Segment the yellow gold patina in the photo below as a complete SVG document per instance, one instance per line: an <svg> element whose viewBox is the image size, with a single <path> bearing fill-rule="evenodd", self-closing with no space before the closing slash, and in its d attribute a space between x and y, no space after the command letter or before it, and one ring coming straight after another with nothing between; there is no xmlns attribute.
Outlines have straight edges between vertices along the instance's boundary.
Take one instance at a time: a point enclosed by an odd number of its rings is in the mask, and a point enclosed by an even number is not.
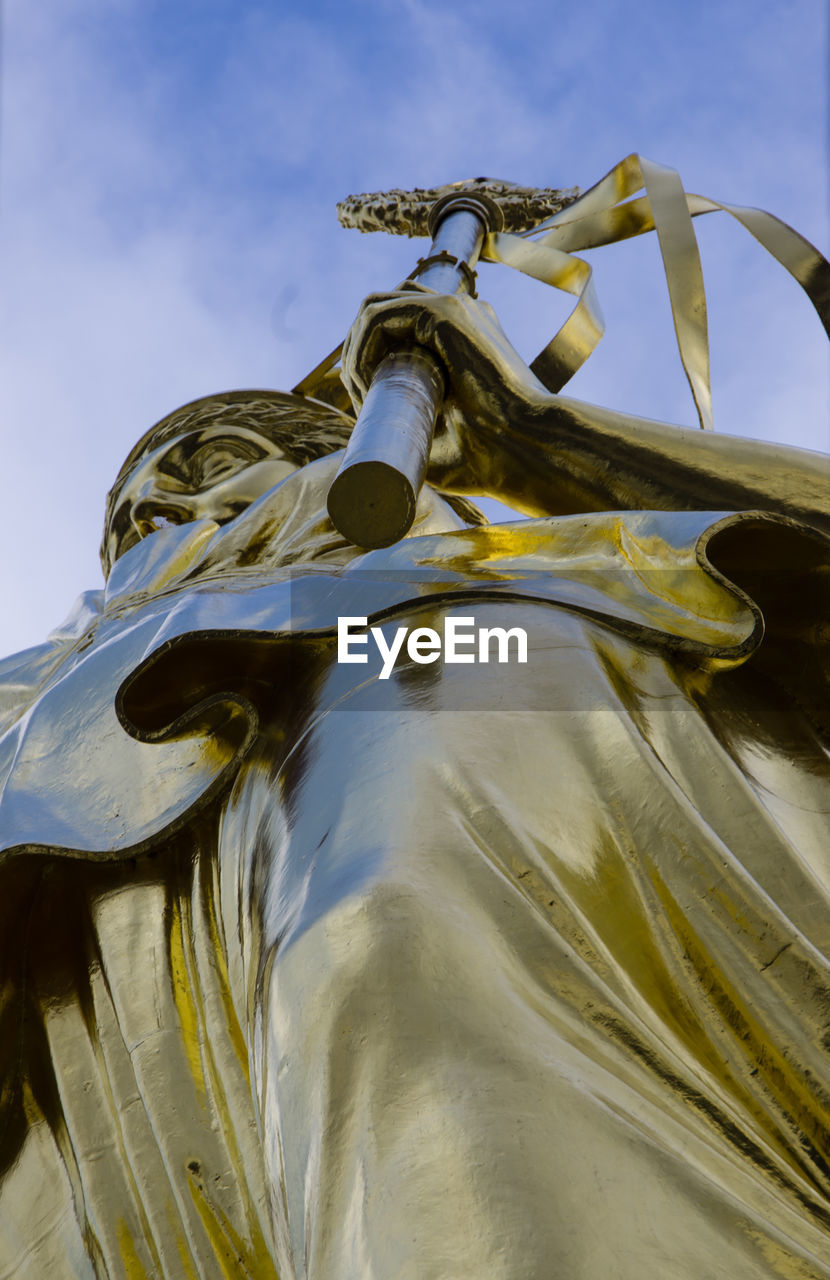
<svg viewBox="0 0 830 1280"><path fill-rule="evenodd" d="M387 351L415 343L450 373L427 478L408 537L366 555L334 531L325 502L352 421L325 404L271 392L235 392L192 403L157 425L133 450L110 496L103 551L109 579L45 645L0 663L0 868L3 908L0 1277L275 1277L285 1280L539 1280L830 1278L830 794L828 681L830 467L825 456L632 418L550 393L515 354L490 309L475 298L403 290L369 300L344 347L343 378L357 407ZM528 633L528 663L421 662L404 655L385 681L374 643L364 664L338 663L337 620L348 615L391 635L399 626L444 629L450 617ZM582 227L645 226L653 214L635 200L612 210L587 196ZM493 495L530 517L487 527L468 499ZM813 252L808 280L820 310L830 268Z"/></svg>

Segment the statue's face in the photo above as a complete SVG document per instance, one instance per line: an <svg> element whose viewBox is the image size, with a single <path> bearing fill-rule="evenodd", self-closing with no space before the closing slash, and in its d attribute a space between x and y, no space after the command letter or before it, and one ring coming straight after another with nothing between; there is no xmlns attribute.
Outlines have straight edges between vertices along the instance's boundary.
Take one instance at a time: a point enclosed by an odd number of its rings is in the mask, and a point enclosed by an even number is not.
<svg viewBox="0 0 830 1280"><path fill-rule="evenodd" d="M122 487L110 526L107 542L111 563L144 537L167 524L181 524L207 517L221 524L231 520L253 502L298 469L298 465L288 460L277 445L250 429L219 424L189 432L165 443L141 460Z"/></svg>

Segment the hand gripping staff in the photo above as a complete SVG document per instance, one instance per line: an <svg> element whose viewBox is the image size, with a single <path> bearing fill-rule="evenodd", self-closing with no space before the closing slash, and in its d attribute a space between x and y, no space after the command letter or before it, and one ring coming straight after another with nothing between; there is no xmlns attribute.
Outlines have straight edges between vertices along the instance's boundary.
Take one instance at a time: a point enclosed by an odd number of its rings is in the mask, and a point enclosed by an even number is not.
<svg viewBox="0 0 830 1280"><path fill-rule="evenodd" d="M373 548L388 546L403 537L412 525L418 495L425 477L436 419L445 393L445 374L438 360L424 348L409 344L386 355L378 366L359 415L342 464L328 494L328 511L333 524L344 537L360 547ZM342 225L409 235L429 233L433 238L429 255L420 259L410 278L439 294L475 293L475 268L487 233L528 230L562 207L576 193L524 188L488 179L477 179L432 191L394 192L352 196L337 206Z"/></svg>
<svg viewBox="0 0 830 1280"><path fill-rule="evenodd" d="M597 346L604 329L589 264L574 253L655 231L663 260L679 353L702 429L713 428L706 302L693 218L720 210L742 225L802 286L830 335L830 263L797 231L765 211L720 202L685 191L676 171L632 153L581 196L574 190L539 190L487 179L476 179L433 190L398 191L350 197L337 208L345 226L434 237L430 254L419 262L411 277L435 291L474 293L474 267L479 257L502 263L578 297L567 320L529 367L547 389L557 394ZM328 499L330 518L341 533L356 545L371 548L389 545L409 531L426 469L434 425L445 390L443 370L430 352L411 346L386 355L378 367ZM312 396L331 375L340 347L294 389Z"/></svg>

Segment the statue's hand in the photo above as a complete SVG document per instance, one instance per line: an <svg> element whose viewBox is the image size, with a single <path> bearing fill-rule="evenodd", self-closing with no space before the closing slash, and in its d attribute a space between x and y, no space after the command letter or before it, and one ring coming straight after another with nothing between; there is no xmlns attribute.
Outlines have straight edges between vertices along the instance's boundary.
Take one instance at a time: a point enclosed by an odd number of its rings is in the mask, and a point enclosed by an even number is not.
<svg viewBox="0 0 830 1280"><path fill-rule="evenodd" d="M493 451L521 430L523 419L550 398L505 335L491 306L465 295L443 295L410 286L393 293L370 295L363 304L343 348L342 377L356 408L362 404L378 364L389 351L412 345L428 349L445 369L448 389L439 418L427 479L436 486L475 492L481 490L484 478L493 468Z"/></svg>

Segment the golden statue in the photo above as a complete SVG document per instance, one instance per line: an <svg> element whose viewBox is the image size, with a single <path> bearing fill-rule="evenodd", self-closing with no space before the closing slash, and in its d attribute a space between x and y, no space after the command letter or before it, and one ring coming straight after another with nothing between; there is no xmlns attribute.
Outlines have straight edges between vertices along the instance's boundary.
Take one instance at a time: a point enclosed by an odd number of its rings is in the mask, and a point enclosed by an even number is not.
<svg viewBox="0 0 830 1280"><path fill-rule="evenodd" d="M311 395L240 391L203 398L169 415L134 446L109 497L103 549L106 582L46 644L0 663L0 828L4 953L0 1170L0 1277L273 1277L315 1280L601 1280L830 1278L830 877L827 654L830 468L824 455L647 421L572 401L547 388L575 353L574 328L530 372L454 257L447 265L467 282L455 295L409 287L367 300L343 351L343 382L359 406L381 362L416 347L445 375L436 437L407 535L368 552L337 532L326 511L353 418ZM548 217L548 267L539 238L489 230L483 256L565 272L582 208L585 243L654 226L677 247L686 223L664 213L674 179L650 170L649 202L603 205L592 192ZM756 224L826 312L830 266L772 220ZM681 338L704 419L707 377L675 277ZM496 496L527 517L490 527L470 499ZM683 216L705 212L700 196L682 197ZM591 331L583 276L581 333ZM326 368L315 388L336 401Z"/></svg>

